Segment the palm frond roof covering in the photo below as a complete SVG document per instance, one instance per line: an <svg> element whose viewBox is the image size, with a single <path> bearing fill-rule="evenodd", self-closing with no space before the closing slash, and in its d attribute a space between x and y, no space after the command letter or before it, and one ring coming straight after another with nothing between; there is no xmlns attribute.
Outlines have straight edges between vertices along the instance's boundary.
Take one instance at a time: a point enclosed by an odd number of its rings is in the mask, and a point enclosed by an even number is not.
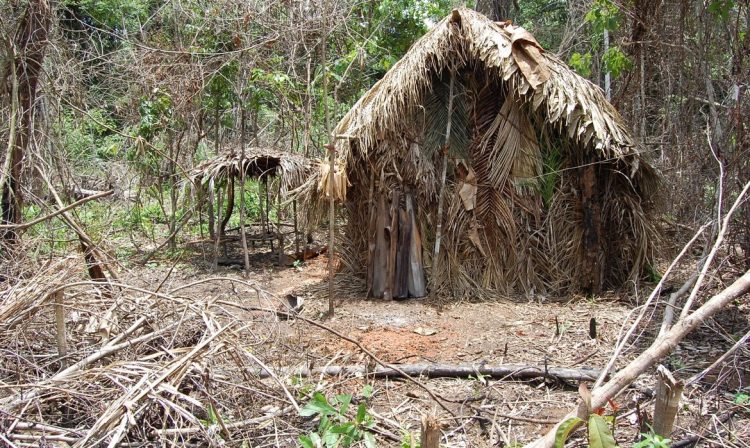
<svg viewBox="0 0 750 448"><path fill-rule="evenodd" d="M313 165L312 160L300 155L269 147L247 147L243 156L239 150L220 154L199 163L190 173L190 177L193 182L200 185L219 184L225 181L230 177L239 178L243 170L248 178L259 178L267 176L280 176L282 180L282 192L285 193L305 182Z"/></svg>
<svg viewBox="0 0 750 448"><path fill-rule="evenodd" d="M638 169L638 159L626 156L637 154L636 145L628 133L618 112L605 98L600 88L576 73L556 57L545 52L531 34L523 28L500 22L495 22L468 8L458 8L415 43L403 58L357 102L338 124L335 133L339 140L336 148L346 153L349 149L345 139L358 139L360 150L365 151L378 141L391 137L390 133L397 132L406 112L418 104L426 91L431 88L433 74L459 68L469 60L480 61L511 87L516 99L529 105L533 111L543 110L546 121L580 146L598 151L601 158L627 159L633 172Z"/></svg>

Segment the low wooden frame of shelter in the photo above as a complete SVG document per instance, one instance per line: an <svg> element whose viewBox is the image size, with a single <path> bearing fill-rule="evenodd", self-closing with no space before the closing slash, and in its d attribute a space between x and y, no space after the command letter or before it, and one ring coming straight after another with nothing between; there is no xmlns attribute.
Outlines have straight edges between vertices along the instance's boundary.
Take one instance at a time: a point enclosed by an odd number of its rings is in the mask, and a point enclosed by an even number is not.
<svg viewBox="0 0 750 448"><path fill-rule="evenodd" d="M428 290L448 296L481 298L536 293L562 295L575 291L597 292L605 288L616 288L641 276L653 256L658 235L652 218L659 177L626 129L624 121L599 88L545 51L528 31L505 22L494 22L473 10L458 8L415 43L401 60L355 104L334 129L335 145L342 177L349 179L342 198L345 221L341 248L342 263L356 275L367 279L368 296L391 298L425 295L416 284L429 273ZM317 186L326 173L313 171L313 176L296 195L310 205L327 206L327 195Z"/></svg>
<svg viewBox="0 0 750 448"><path fill-rule="evenodd" d="M209 230L211 239L216 245L223 244L226 257L226 242L231 238L227 233L233 230L241 232L246 228L260 228L260 232L252 232L245 235L246 241L252 243L269 243L274 252L274 241L278 242L279 264L285 264L285 235L290 233L294 234L296 252L300 253L300 230L296 200L291 202L291 225L283 222L285 216L289 216L288 203L283 200L291 190L302 184L309 175L311 160L301 155L287 152L272 148L250 147L244 150L219 155L201 162L192 170L191 177L192 185L198 188L197 195L200 201L206 201L208 208ZM237 229L225 229L234 210L236 185L243 189L247 178L259 179L258 195L261 206L261 222L248 225L241 223ZM272 176L278 178L278 190L276 196L277 221L275 225L270 222L271 196L269 189L269 180ZM292 232L283 232L284 226L292 226ZM224 210L213 204L225 204Z"/></svg>

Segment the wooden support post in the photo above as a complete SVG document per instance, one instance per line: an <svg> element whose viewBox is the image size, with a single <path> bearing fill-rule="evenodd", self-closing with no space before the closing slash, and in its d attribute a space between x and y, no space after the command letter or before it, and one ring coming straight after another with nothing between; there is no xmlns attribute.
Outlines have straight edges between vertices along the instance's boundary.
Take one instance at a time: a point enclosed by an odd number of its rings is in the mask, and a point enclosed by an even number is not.
<svg viewBox="0 0 750 448"><path fill-rule="evenodd" d="M263 182L265 194L265 227L264 232L266 237L271 233L270 214L270 197L268 185L268 177L265 175L263 175ZM273 238L269 238L271 248L271 252L274 252L274 242Z"/></svg>
<svg viewBox="0 0 750 448"><path fill-rule="evenodd" d="M684 385L681 381L676 380L670 371L662 365L659 365L657 369L657 381L655 403L653 429L654 433L666 438L669 437L672 432Z"/></svg>
<svg viewBox="0 0 750 448"><path fill-rule="evenodd" d="M64 311L63 305L64 297L64 291L57 291L54 295L54 305L56 328L56 334L58 353L60 360L62 370L67 367L67 342Z"/></svg>
<svg viewBox="0 0 750 448"><path fill-rule="evenodd" d="M440 426L436 418L432 415L423 415L421 421L421 433L420 446L423 448L439 448L439 444L441 435Z"/></svg>
<svg viewBox="0 0 750 448"><path fill-rule="evenodd" d="M295 254L300 254L300 244L298 224L297 207L296 199L292 203L293 222L295 239ZM304 255L302 258L304 259Z"/></svg>
<svg viewBox="0 0 750 448"><path fill-rule="evenodd" d="M220 242L222 238L222 231L221 227L222 219L222 206L223 200L222 189L219 187L217 196L216 211L217 215L216 220L217 227L215 232L215 236L213 256L213 270L216 270L218 267L219 248Z"/></svg>
<svg viewBox="0 0 750 448"><path fill-rule="evenodd" d="M283 219L282 205L281 190L281 178L279 178L278 194L277 199L277 227L279 247L278 250L278 263L279 267L284 266L284 240L282 223Z"/></svg>
<svg viewBox="0 0 750 448"><path fill-rule="evenodd" d="M329 237L328 260L329 283L328 288L329 295L328 300L328 314L331 318L334 314L334 284L335 236L335 185L336 181L335 174L335 147L331 144L327 146L329 153L329 217Z"/></svg>

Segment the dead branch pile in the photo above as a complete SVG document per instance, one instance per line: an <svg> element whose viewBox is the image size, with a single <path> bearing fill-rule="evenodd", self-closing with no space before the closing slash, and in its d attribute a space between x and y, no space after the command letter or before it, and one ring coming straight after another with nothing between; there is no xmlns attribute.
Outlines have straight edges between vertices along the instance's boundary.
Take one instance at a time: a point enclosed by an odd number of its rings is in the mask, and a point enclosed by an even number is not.
<svg viewBox="0 0 750 448"><path fill-rule="evenodd" d="M274 359L276 319L271 313L241 314L216 303L215 299L190 297L190 286L162 293L124 285L105 289L101 283L71 280L82 277L68 259L41 270L36 276L0 291L0 323L0 434L14 444L45 441L63 442L75 446L115 446L120 443L153 442L162 446L189 445L212 446L231 441L264 438L269 431L263 423L285 413L284 422L272 426L291 425L298 421L295 398L272 372ZM56 328L53 307L61 297L64 308L64 331L62 335L67 355L60 356L60 330ZM261 290L245 282L243 294L261 302L273 300ZM259 368L268 379L260 379Z"/></svg>

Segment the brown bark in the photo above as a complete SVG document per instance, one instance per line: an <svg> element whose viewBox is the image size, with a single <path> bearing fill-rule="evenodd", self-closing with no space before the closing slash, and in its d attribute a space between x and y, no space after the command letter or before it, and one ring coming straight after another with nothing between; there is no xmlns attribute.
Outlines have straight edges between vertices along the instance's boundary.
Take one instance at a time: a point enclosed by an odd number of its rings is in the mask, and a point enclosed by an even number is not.
<svg viewBox="0 0 750 448"><path fill-rule="evenodd" d="M421 364L399 364L393 368L380 366L375 368L362 365L334 365L313 369L299 369L288 372L297 376L307 377L324 375L328 376L351 375L368 375L374 378L401 378L407 375L417 377L440 378L467 378L478 374L487 377L509 381L527 379L548 379L571 382L580 381L591 381L600 375L600 370L588 368L572 368L514 364L486 365L478 364L448 364L425 363ZM262 379L268 377L269 373L261 369L256 372Z"/></svg>
<svg viewBox="0 0 750 448"><path fill-rule="evenodd" d="M517 8L517 0L512 1L510 0L477 0L475 10L483 14L493 21L498 21L512 19L512 9L513 7Z"/></svg>
<svg viewBox="0 0 750 448"><path fill-rule="evenodd" d="M0 201L0 217L3 224L19 224L22 218L23 198L21 191L22 179L23 158L28 149L33 128L33 110L37 94L37 87L47 45L47 38L51 24L51 11L47 0L31 0L18 26L14 40L16 56L11 64L14 71L12 75L18 82L18 113L19 121L9 147L10 155L7 177L4 185L0 185L2 189L2 197ZM7 242L16 242L18 235L15 228L6 228L1 237Z"/></svg>
<svg viewBox="0 0 750 448"><path fill-rule="evenodd" d="M431 415L423 415L421 421L421 433L420 444L422 448L439 448L439 445L441 436L440 425L435 416Z"/></svg>
<svg viewBox="0 0 750 448"><path fill-rule="evenodd" d="M580 180L581 198L581 203L583 215L583 269L581 283L583 289L591 293L598 293L601 289L602 266L600 262L601 242L601 206L599 198L597 177L595 164L590 163L583 167Z"/></svg>

